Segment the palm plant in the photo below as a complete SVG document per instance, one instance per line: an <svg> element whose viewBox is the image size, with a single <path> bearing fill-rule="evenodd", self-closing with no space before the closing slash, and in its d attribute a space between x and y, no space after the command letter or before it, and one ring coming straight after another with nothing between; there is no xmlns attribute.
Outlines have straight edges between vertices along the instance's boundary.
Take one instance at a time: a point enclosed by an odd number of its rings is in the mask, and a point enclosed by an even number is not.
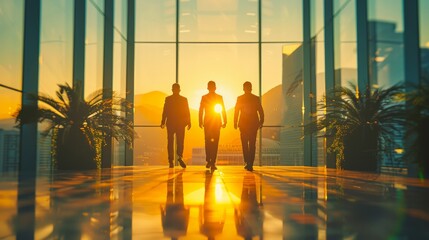
<svg viewBox="0 0 429 240"><path fill-rule="evenodd" d="M396 131L400 131L403 120L403 106L397 102L403 92L401 86L395 86L385 89L378 89L372 90L368 88L362 93L358 91L355 85L350 84L350 87L340 87L336 88L329 94L322 99L318 104L318 110L326 113L313 122L306 126L305 132L310 133L327 131L322 136L330 138L328 152L334 153L336 157L336 165L338 169L344 169L364 171L377 171L378 160L381 152L392 150L389 146L395 143L394 134Z"/></svg>
<svg viewBox="0 0 429 240"><path fill-rule="evenodd" d="M420 86L416 86L406 95L407 105L406 123L407 129L406 139L408 144L406 154L406 159L413 163L417 163L419 176L421 178L429 178L429 149L428 151L429 143L429 78L423 78L422 84Z"/></svg>
<svg viewBox="0 0 429 240"><path fill-rule="evenodd" d="M47 127L42 134L47 135L52 134L52 155L58 169L92 169L100 166L101 146L109 139L114 138L118 140L123 140L128 143L132 143L134 134L132 122L124 116L126 112L132 110L129 104L121 98L114 96L107 98L104 97L106 92L102 90L97 91L91 94L87 101L83 99L81 88L78 83L74 88L67 84L63 85L59 84L59 89L56 94L57 99L42 94L36 97L40 104L37 113L32 113L28 114L24 109L19 110L16 115L16 121L19 125L24 124L29 121L47 122Z"/></svg>

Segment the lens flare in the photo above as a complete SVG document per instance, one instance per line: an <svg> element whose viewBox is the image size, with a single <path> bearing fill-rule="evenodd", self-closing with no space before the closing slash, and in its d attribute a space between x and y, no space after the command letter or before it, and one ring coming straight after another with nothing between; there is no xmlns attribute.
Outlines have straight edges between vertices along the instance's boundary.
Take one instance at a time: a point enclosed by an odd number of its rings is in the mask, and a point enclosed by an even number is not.
<svg viewBox="0 0 429 240"><path fill-rule="evenodd" d="M216 104L214 108L215 112L220 113L222 112L222 108L221 104Z"/></svg>

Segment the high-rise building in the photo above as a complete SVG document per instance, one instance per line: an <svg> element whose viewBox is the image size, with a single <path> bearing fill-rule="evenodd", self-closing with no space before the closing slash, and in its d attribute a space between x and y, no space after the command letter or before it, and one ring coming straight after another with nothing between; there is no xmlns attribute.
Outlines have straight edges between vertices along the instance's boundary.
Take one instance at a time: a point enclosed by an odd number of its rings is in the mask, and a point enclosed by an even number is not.
<svg viewBox="0 0 429 240"><path fill-rule="evenodd" d="M19 158L19 131L15 130L6 130L0 129L0 172L13 172L18 170Z"/></svg>

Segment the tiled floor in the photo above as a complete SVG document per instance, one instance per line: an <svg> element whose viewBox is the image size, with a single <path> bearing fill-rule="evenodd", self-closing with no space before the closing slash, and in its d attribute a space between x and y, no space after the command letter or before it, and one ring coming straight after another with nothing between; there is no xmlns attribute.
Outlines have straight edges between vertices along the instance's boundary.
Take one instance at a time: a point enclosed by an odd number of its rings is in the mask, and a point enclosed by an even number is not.
<svg viewBox="0 0 429 240"><path fill-rule="evenodd" d="M308 167L256 167L252 174L237 166L221 167L213 173L207 172L203 166L190 166L185 170L154 167L123 167L101 172L41 174L37 177L36 198L26 195L26 186L17 183L17 178L12 175L0 176L0 239L15 239L16 235L23 239L34 234L34 239L143 239L330 239L429 239L429 182L406 178L331 170ZM24 197L17 202L18 187ZM22 214L17 214L18 203L22 208ZM35 212L31 207L35 202Z"/></svg>

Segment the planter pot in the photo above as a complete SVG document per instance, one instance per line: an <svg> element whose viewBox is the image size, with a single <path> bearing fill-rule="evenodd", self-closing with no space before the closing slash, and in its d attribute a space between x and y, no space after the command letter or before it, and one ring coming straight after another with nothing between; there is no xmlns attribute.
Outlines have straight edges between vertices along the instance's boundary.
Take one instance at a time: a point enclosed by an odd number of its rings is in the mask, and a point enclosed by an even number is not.
<svg viewBox="0 0 429 240"><path fill-rule="evenodd" d="M377 132L364 126L357 128L350 134L344 138L344 162L343 167L345 170L349 170L371 172L378 172L378 137L379 137Z"/></svg>
<svg viewBox="0 0 429 240"><path fill-rule="evenodd" d="M57 159L57 169L62 170L83 170L96 169L97 165L95 159L96 154L95 149L91 148L85 136L79 128L72 128L67 136L64 137L64 131L62 128L58 133L56 141Z"/></svg>

